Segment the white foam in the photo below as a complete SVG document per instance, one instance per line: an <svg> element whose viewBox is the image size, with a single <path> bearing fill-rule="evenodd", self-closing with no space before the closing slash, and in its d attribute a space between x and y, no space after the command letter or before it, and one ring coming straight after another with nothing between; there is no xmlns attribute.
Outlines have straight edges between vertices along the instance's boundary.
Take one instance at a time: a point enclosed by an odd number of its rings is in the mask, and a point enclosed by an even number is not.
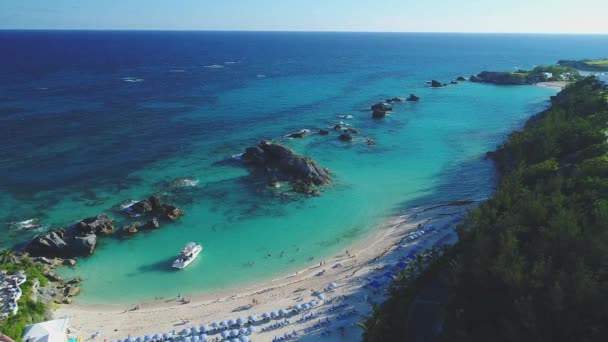
<svg viewBox="0 0 608 342"><path fill-rule="evenodd" d="M170 72L177 73L182 73L186 71L182 69L181 69L171 69Z"/></svg>
<svg viewBox="0 0 608 342"><path fill-rule="evenodd" d="M259 74L255 76L258 78L266 78L266 75L262 74Z"/></svg>
<svg viewBox="0 0 608 342"><path fill-rule="evenodd" d="M208 68L217 69L220 68L224 68L224 66L222 65L212 64L214 65L208 65L203 67Z"/></svg>
<svg viewBox="0 0 608 342"><path fill-rule="evenodd" d="M235 64L238 62L232 61L227 61L223 63L227 64Z"/></svg>
<svg viewBox="0 0 608 342"><path fill-rule="evenodd" d="M145 81L144 80L143 78L131 77L125 77L121 79L125 82L133 83L137 83Z"/></svg>
<svg viewBox="0 0 608 342"><path fill-rule="evenodd" d="M8 224L11 228L19 230L30 230L28 231L39 230L46 227L42 226L44 225L39 224L37 219L33 218L34 219L30 219L18 222L9 222Z"/></svg>
<svg viewBox="0 0 608 342"><path fill-rule="evenodd" d="M241 160L243 155L245 154L243 153L238 153L240 154L235 154L231 156L231 159L236 160Z"/></svg>
<svg viewBox="0 0 608 342"><path fill-rule="evenodd" d="M351 115L337 115L337 117L345 119L353 119L353 116Z"/></svg>

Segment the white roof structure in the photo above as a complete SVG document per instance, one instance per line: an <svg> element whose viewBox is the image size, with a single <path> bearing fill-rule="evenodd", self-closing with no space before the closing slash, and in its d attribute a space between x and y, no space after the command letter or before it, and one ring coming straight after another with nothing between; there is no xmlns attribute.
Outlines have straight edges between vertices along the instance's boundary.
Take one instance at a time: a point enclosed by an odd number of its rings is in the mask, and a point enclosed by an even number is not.
<svg viewBox="0 0 608 342"><path fill-rule="evenodd" d="M30 325L26 327L22 340L25 342L67 342L68 338L66 333L69 321L68 318L59 319Z"/></svg>

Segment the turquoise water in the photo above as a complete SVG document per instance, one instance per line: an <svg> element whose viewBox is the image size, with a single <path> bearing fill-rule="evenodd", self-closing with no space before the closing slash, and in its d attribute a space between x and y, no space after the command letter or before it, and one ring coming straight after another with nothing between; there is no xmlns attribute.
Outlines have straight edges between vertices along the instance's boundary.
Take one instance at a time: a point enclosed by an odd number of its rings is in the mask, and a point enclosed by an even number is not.
<svg viewBox="0 0 608 342"><path fill-rule="evenodd" d="M121 221L121 217L110 208L127 199L140 199L155 192L187 211L180 221L126 240L101 239L94 256L78 260L78 268L60 270L66 276L80 275L84 280L79 303L123 303L227 288L274 277L321 261L370 233L382 221L411 207L461 199L484 199L492 190L494 180L493 165L482 157L532 114L544 108L556 90L538 87L503 87L466 83L433 90L425 86L425 79L448 80L487 68L502 69L526 67L572 56L536 42L543 37L516 40L506 35L499 45L485 36L426 36L266 34L236 34L230 41L211 36L165 35L100 33L88 40L111 49L113 42L130 42L131 50L103 61L82 61L80 54L94 54L96 49L62 57L78 59L79 63L49 62L43 71L25 68L30 77L2 86L7 97L0 99L3 126L0 130L15 145L4 145L0 159L4 161L0 220L7 222L36 218L47 227L58 227L104 211ZM331 169L334 182L318 197L303 197L250 185L247 170L220 162L262 139L275 139ZM330 127L341 120L364 132L351 144L339 142L335 133L325 137L313 135L300 140L284 140L283 135L306 128ZM422 102L396 104L391 116L379 121L372 120L367 106L387 97L406 96L411 92L421 96ZM168 266L181 247L188 241L202 242L205 252L185 271L173 272ZM18 244L33 234L7 226L0 242L3 246ZM167 191L165 183L178 177L192 177L200 180L196 186ZM123 82L122 77L142 77L142 82ZM363 137L374 137L376 146L366 146ZM337 113L354 115L352 120L336 118ZM18 79L11 71L3 70L6 79ZM65 37L57 33L63 42L83 37ZM223 64L224 68L204 68L213 64ZM249 52L252 46L263 48Z"/></svg>

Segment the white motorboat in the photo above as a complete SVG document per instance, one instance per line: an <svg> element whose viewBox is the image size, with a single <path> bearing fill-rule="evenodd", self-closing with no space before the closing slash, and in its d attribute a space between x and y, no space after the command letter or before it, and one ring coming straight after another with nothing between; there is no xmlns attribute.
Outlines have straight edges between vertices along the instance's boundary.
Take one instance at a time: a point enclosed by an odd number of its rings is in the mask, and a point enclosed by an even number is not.
<svg viewBox="0 0 608 342"><path fill-rule="evenodd" d="M177 259L173 262L172 267L179 269L183 269L195 260L202 251L203 249L202 245L193 242L189 242L181 251Z"/></svg>

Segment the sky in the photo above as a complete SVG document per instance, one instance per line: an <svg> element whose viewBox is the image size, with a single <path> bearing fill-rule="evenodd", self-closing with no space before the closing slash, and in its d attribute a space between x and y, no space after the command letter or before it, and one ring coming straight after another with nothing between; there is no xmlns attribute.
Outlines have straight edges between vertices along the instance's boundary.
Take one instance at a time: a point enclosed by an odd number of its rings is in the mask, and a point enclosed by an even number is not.
<svg viewBox="0 0 608 342"><path fill-rule="evenodd" d="M0 29L37 29L152 30L245 30L268 31L355 31L378 32L476 32L511 33L608 33L608 0L366 0L125 0L0 0Z"/></svg>

